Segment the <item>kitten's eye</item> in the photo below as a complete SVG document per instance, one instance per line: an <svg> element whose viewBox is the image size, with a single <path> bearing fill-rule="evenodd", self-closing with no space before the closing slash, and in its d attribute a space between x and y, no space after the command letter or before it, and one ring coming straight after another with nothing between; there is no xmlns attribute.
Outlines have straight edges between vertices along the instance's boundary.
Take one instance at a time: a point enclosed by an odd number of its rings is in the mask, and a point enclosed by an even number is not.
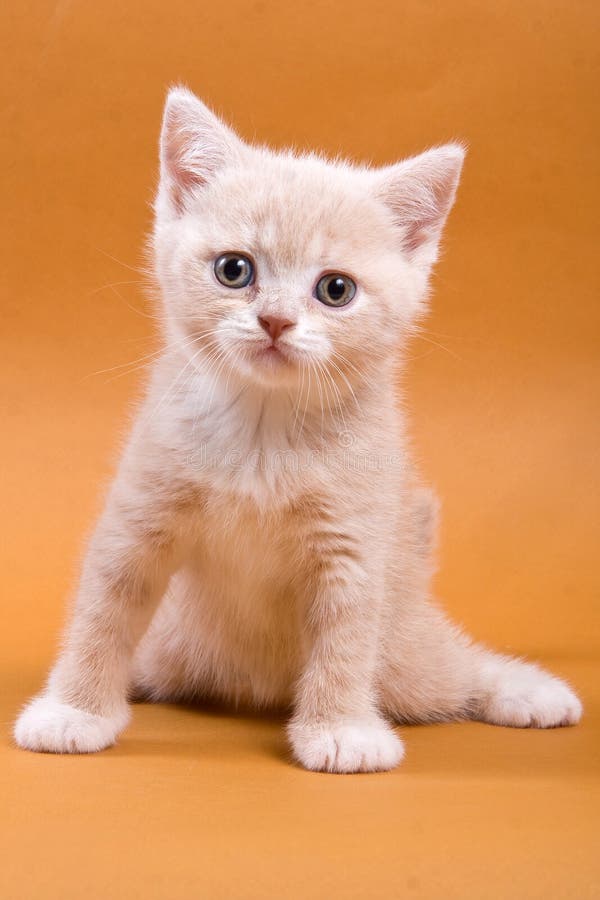
<svg viewBox="0 0 600 900"><path fill-rule="evenodd" d="M347 305L353 298L356 292L356 285L354 281L347 276L335 273L324 275L317 284L316 289L316 296L323 303L332 307L341 307Z"/></svg>
<svg viewBox="0 0 600 900"><path fill-rule="evenodd" d="M254 275L254 267L252 261L248 258L238 253L225 253L217 258L214 265L214 272L219 282L225 286L237 289L245 287L249 285L253 279Z"/></svg>

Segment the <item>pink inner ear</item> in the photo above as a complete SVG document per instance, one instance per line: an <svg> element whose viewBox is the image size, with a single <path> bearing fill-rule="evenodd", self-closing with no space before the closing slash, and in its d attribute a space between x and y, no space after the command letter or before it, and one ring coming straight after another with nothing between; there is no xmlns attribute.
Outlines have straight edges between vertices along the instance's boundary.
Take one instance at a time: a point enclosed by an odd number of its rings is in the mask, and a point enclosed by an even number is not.
<svg viewBox="0 0 600 900"><path fill-rule="evenodd" d="M412 185L412 195L407 196L404 207L404 217L405 237L404 242L408 251L412 253L428 241L435 240L439 235L454 199L458 177L455 171L450 170L434 173L424 180L416 179Z"/></svg>
<svg viewBox="0 0 600 900"><path fill-rule="evenodd" d="M171 139L166 147L165 158L165 163L171 176L183 189L192 187L193 185L201 183L205 180L199 171L195 171L191 165L189 159L186 162L186 155L189 157L189 152L186 153L186 142L183 136L180 134Z"/></svg>
<svg viewBox="0 0 600 900"><path fill-rule="evenodd" d="M164 167L168 180L169 191L174 204L181 211L185 194L194 187L205 182L206 178L199 160L194 159L194 143L196 139L188 123L182 122L181 110L167 110L163 127L162 140L162 158Z"/></svg>
<svg viewBox="0 0 600 900"><path fill-rule="evenodd" d="M406 233L403 242L406 250L411 253L415 251L426 242L431 233L425 224L415 224L406 226L405 222Z"/></svg>
<svg viewBox="0 0 600 900"><path fill-rule="evenodd" d="M175 89L168 98L163 123L161 138L161 158L164 181L172 201L178 210L182 208L187 194L196 187L207 183L218 168L225 164L227 158L234 154L239 143L235 135L209 110L195 97L185 89Z"/></svg>
<svg viewBox="0 0 600 900"><path fill-rule="evenodd" d="M448 186L432 185L426 189L421 191L420 203L409 202L405 211L404 221L401 221L405 229L404 243L408 251L412 252L416 250L429 240L435 237L437 231L441 230L451 205L453 194L449 194Z"/></svg>
<svg viewBox="0 0 600 900"><path fill-rule="evenodd" d="M437 244L445 221L454 201L464 154L461 147L449 145L428 152L388 170L385 185L385 199L393 211L396 220L403 233L403 245L408 253L413 253L428 243L433 245Z"/></svg>

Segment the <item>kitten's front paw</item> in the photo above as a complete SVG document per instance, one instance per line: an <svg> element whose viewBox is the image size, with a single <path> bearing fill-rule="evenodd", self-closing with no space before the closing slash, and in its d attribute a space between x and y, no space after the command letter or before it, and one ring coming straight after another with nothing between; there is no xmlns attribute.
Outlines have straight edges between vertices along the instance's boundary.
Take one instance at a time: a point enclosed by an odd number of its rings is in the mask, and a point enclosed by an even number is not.
<svg viewBox="0 0 600 900"><path fill-rule="evenodd" d="M518 727L530 727L547 728L577 724L582 714L582 705L578 698L566 683L533 665L514 660L509 660L500 665L494 673L490 690L483 699L481 710L481 719L494 724Z"/></svg>
<svg viewBox="0 0 600 900"><path fill-rule="evenodd" d="M96 752L114 744L117 736L127 723L130 715L126 709L117 715L108 717L93 714L59 701L48 695L43 695L33 699L25 708L19 717L14 728L14 736L17 744L24 749L41 752L62 753L85 753Z"/></svg>
<svg viewBox="0 0 600 900"><path fill-rule="evenodd" d="M308 723L293 719L288 727L288 731L294 755L301 765L310 770L343 773L384 771L394 768L401 760L404 754L403 744L393 730L382 719L368 719L353 721L342 721L327 723Z"/></svg>

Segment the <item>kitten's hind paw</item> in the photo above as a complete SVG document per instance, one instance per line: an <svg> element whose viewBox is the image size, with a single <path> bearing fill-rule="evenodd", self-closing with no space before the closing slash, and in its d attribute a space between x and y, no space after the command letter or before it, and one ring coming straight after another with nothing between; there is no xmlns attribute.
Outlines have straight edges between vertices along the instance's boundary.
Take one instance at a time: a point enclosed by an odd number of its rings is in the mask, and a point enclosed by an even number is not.
<svg viewBox="0 0 600 900"><path fill-rule="evenodd" d="M493 724L517 727L528 727L549 728L576 724L582 716L582 705L578 698L567 684L534 665L511 659L500 659L487 662L485 673L487 689L481 700L476 718Z"/></svg>
<svg viewBox="0 0 600 900"><path fill-rule="evenodd" d="M33 699L24 709L17 720L14 729L15 741L21 748L39 752L62 753L89 753L98 751L114 744L118 734L127 724L129 717L127 709L114 716L108 717L93 714L62 702L48 695L43 695Z"/></svg>
<svg viewBox="0 0 600 900"><path fill-rule="evenodd" d="M392 769L400 762L404 754L403 744L393 730L381 718L353 721L339 721L328 723L308 723L292 719L288 729L294 755L301 765L310 770L337 773L372 772Z"/></svg>

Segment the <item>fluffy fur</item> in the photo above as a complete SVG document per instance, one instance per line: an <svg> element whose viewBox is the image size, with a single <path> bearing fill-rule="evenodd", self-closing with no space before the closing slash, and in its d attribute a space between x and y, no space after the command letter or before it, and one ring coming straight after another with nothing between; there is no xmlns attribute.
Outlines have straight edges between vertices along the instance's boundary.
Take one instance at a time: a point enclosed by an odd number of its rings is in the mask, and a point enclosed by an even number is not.
<svg viewBox="0 0 600 900"><path fill-rule="evenodd" d="M163 303L165 341L102 515L88 547L73 615L62 651L43 693L24 709L14 729L18 745L31 750L86 753L111 745L128 720L127 694L155 700L208 697L258 706L290 707L289 736L294 757L308 769L342 772L385 770L399 763L404 750L391 722L423 722L471 717L502 725L548 727L576 723L582 711L578 699L565 684L532 665L495 654L473 643L447 619L428 597L436 503L413 473L393 382L401 350L425 304L428 279L444 223L453 202L463 159L463 148L452 143L391 167L375 170L248 146L184 88L169 94L161 137L161 172L152 252ZM218 283L213 260L225 251L243 252L255 262L255 281L239 291ZM323 272L342 272L356 281L356 297L344 308L325 307L313 293ZM265 333L264 321L285 323L276 339Z"/></svg>

